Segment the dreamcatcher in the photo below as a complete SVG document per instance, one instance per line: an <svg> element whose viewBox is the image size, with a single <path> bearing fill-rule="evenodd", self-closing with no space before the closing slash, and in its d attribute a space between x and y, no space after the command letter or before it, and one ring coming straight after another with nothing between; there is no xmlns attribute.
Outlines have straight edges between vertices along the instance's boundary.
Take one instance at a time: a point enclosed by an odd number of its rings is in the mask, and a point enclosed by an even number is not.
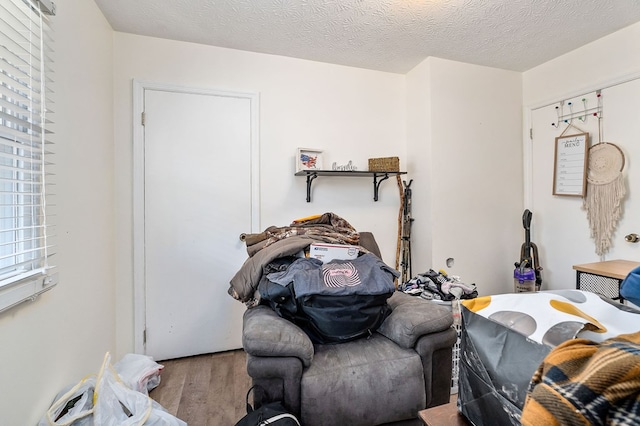
<svg viewBox="0 0 640 426"><path fill-rule="evenodd" d="M615 144L608 142L602 142L601 118L598 116L598 143L589 148L586 196L583 200L583 207L587 212L591 235L594 240L597 254L602 257L611 248L611 238L622 213L622 201L626 193L622 171L625 164L625 158L621 149Z"/></svg>

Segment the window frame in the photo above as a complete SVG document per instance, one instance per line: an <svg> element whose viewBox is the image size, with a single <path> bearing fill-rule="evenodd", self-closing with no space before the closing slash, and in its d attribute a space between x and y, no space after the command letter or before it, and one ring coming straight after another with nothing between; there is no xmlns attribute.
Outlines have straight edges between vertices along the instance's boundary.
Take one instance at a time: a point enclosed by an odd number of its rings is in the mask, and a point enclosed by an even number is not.
<svg viewBox="0 0 640 426"><path fill-rule="evenodd" d="M0 31L0 313L29 300L34 300L42 293L54 287L58 281L58 275L48 261L54 253L51 246L51 231L53 227L48 220L47 204L50 197L49 169L52 143L48 138L51 121L47 104L50 95L52 42L49 25L51 16L55 15L55 5L49 0L9 0L1 7L3 12L0 24L4 31Z"/></svg>

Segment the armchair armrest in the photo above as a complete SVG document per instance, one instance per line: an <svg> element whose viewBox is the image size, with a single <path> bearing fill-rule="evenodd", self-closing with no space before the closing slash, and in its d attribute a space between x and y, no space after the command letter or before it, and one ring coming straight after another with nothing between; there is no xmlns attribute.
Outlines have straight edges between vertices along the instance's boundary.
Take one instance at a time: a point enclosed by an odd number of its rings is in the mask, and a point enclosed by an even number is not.
<svg viewBox="0 0 640 426"><path fill-rule="evenodd" d="M310 366L314 353L313 345L308 335L296 325L280 316L269 307L265 306L259 306L246 310L243 319L243 333L242 340L244 349L248 354L258 357L295 357L300 359L305 367Z"/></svg>
<svg viewBox="0 0 640 426"><path fill-rule="evenodd" d="M413 348L417 340L424 335L440 332L450 328L453 323L452 313L445 307L423 300L418 300L415 296L411 296L401 292L397 292L392 295L388 302L392 310L391 314L386 318L377 331L400 346L407 349Z"/></svg>

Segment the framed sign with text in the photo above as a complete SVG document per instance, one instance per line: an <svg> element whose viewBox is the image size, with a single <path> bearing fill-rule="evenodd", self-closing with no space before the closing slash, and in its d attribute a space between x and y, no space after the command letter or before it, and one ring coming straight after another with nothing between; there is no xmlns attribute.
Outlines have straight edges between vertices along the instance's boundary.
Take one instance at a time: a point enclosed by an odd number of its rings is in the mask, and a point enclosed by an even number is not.
<svg viewBox="0 0 640 426"><path fill-rule="evenodd" d="M554 166L553 195L575 196L584 197L586 192L586 184L588 157L589 133L572 134L555 138L555 155Z"/></svg>

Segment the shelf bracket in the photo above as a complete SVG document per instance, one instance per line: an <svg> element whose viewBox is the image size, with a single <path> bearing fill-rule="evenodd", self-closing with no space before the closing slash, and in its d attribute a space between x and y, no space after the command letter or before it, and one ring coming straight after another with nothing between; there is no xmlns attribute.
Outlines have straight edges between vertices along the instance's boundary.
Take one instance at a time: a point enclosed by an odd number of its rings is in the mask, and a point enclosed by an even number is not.
<svg viewBox="0 0 640 426"><path fill-rule="evenodd" d="M389 178L389 177L388 173L385 173L384 177L378 181L377 179L378 175L374 172L374 178L373 182L374 186L374 201L378 202L379 187L382 181L383 181Z"/></svg>
<svg viewBox="0 0 640 426"><path fill-rule="evenodd" d="M311 201L311 185L313 180L317 178L318 174L316 173L310 173L306 175L307 191L306 201L309 202Z"/></svg>

